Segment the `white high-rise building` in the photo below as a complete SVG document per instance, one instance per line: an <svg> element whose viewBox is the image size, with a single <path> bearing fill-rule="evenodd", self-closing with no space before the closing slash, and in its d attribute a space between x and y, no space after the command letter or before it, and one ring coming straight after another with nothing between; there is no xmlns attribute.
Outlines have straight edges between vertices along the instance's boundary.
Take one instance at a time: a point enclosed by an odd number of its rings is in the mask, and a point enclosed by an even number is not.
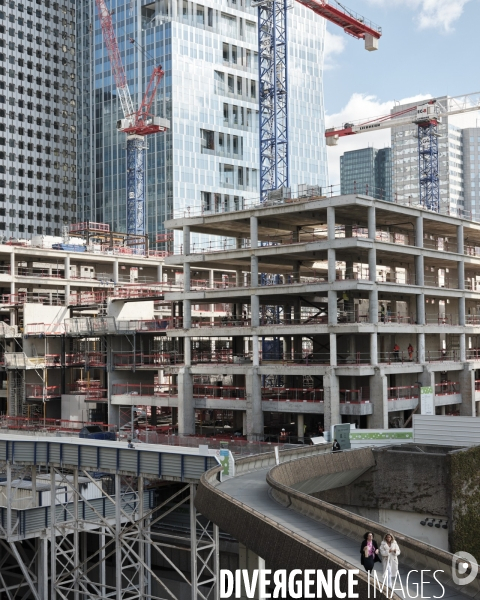
<svg viewBox="0 0 480 600"><path fill-rule="evenodd" d="M257 9L250 7L250 0L162 0L155 2L133 2L125 0L111 0L109 4L123 61L134 101L139 102L154 66L161 63L165 71L153 108L155 114L170 119L171 127L166 133L150 136L147 160L147 231L151 236L162 231L164 220L184 210L197 210L202 206L210 211L231 210L245 199L259 198L258 65ZM80 97L79 108L79 218L110 223L116 231L126 229L126 165L125 134L116 131L116 122L122 114L93 0L80 0L78 4L78 35L77 54ZM323 86L322 81L325 20L295 2L288 14L289 67L289 120L291 185L306 184L325 186L327 182L327 165L324 132Z"/></svg>
<svg viewBox="0 0 480 600"><path fill-rule="evenodd" d="M441 212L455 215L462 214L465 209L462 130L450 122L448 117L444 117L438 127L438 132L440 136L438 140L438 154L440 189L440 204ZM418 126L413 124L392 127L391 132L392 154L392 166L393 170L392 183L394 198L402 202L409 199L413 202L418 202L420 198L419 185ZM417 103L397 105L392 111L392 115L409 107L414 107Z"/></svg>

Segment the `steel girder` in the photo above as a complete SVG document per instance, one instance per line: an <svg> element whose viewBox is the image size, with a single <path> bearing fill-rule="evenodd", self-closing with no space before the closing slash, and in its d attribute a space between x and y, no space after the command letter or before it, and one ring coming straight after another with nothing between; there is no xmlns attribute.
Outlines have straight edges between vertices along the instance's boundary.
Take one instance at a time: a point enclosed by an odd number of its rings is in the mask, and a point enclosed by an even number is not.
<svg viewBox="0 0 480 600"><path fill-rule="evenodd" d="M287 0L271 0L258 5L259 68L259 120L260 142L260 193L262 202L266 200L269 192L289 185L288 136L288 96L287 85L288 81L287 58Z"/></svg>

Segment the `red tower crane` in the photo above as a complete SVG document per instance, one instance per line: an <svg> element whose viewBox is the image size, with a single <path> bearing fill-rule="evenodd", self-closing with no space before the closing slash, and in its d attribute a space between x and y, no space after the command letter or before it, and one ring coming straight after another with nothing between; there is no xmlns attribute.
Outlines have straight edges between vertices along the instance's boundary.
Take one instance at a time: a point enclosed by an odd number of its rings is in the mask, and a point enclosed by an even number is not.
<svg viewBox="0 0 480 600"><path fill-rule="evenodd" d="M164 74L163 68L159 65L154 68L151 77L139 108L135 111L114 30L111 14L107 7L105 0L95 0L97 8L103 36L123 113L123 119L117 120L117 129L127 134L127 232L140 236L145 234L145 194L146 148L144 137L156 133L166 131L169 127L169 120L151 114L151 110L158 86Z"/></svg>

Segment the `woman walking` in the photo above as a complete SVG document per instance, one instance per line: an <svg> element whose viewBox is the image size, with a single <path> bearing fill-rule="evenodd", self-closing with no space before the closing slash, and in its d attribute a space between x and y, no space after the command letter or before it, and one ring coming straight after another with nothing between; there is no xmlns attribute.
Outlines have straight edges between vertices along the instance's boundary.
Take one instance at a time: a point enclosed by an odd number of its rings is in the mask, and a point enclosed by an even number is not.
<svg viewBox="0 0 480 600"><path fill-rule="evenodd" d="M364 541L362 542L360 551L361 555L361 563L364 567L367 572L372 572L375 562L380 562L379 551L377 543L374 539L374 534L371 532L366 532L364 535Z"/></svg>
<svg viewBox="0 0 480 600"><path fill-rule="evenodd" d="M398 556L400 553L399 547L394 537L391 533L386 533L380 546L380 552L383 568L384 579L390 589L392 586L392 581L395 582L395 579L398 572Z"/></svg>

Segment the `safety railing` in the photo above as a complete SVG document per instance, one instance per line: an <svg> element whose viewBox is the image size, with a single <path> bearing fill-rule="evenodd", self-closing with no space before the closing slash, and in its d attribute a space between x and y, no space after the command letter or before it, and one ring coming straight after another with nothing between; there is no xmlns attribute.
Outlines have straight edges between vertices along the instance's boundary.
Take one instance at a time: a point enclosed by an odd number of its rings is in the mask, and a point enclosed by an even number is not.
<svg viewBox="0 0 480 600"><path fill-rule="evenodd" d="M381 310L378 314L378 319L379 323L392 324L410 324L414 323L414 318L410 315L392 314L388 311L385 312Z"/></svg>
<svg viewBox="0 0 480 600"><path fill-rule="evenodd" d="M103 304L106 302L107 295L107 291L80 291L71 293L68 300L70 305L77 306L81 306Z"/></svg>
<svg viewBox="0 0 480 600"><path fill-rule="evenodd" d="M337 365L355 365L370 364L370 353L360 352L355 352L347 354L338 351L337 358Z"/></svg>
<svg viewBox="0 0 480 600"><path fill-rule="evenodd" d="M113 334L117 333L116 322L115 317L79 317L81 318L65 319L64 323L65 327L65 331L67 335L98 335Z"/></svg>
<svg viewBox="0 0 480 600"><path fill-rule="evenodd" d="M469 360L476 360L474 361L480 360L480 348L473 348L471 349L467 349L466 352L466 359Z"/></svg>
<svg viewBox="0 0 480 600"><path fill-rule="evenodd" d="M465 289L471 291L480 291L480 281L476 280L476 276L472 276L468 274L465 274Z"/></svg>
<svg viewBox="0 0 480 600"><path fill-rule="evenodd" d="M464 246L464 251L465 255L472 256L480 256L480 246Z"/></svg>
<svg viewBox="0 0 480 600"><path fill-rule="evenodd" d="M102 402L107 402L107 389L102 387L102 384L100 380L92 380L79 380L68 386L69 393L73 395L81 395L85 396L85 401Z"/></svg>
<svg viewBox="0 0 480 600"><path fill-rule="evenodd" d="M355 269L337 270L336 273L336 281L353 280L362 280L369 281L369 267L360 267Z"/></svg>
<svg viewBox="0 0 480 600"><path fill-rule="evenodd" d="M460 393L460 383L458 382L444 381L440 383L434 385L435 395L455 395Z"/></svg>
<svg viewBox="0 0 480 600"><path fill-rule="evenodd" d="M393 350L389 352L378 352L378 361L383 364L399 363L414 362L418 362L418 354L413 350Z"/></svg>
<svg viewBox="0 0 480 600"><path fill-rule="evenodd" d="M418 399L419 388L418 385L412 385L408 386L404 386L388 387L387 390L388 400L393 401L403 399Z"/></svg>
<svg viewBox="0 0 480 600"><path fill-rule="evenodd" d="M210 384L197 384L199 383L193 385L193 394L195 398L218 399L225 399L246 400L246 391L244 387L234 386L221 386Z"/></svg>
<svg viewBox="0 0 480 600"><path fill-rule="evenodd" d="M104 433L108 431L117 432L117 426L100 422L95 422L71 420L44 418L41 416L19 417L14 417L2 415L0 418L0 428L4 429L21 430L27 431L47 428L51 430L66 431L79 431L87 426L99 426Z"/></svg>
<svg viewBox="0 0 480 600"><path fill-rule="evenodd" d="M400 245L415 245L415 241L414 236L412 232L389 232L381 230L377 230L375 240L381 242L392 243Z"/></svg>
<svg viewBox="0 0 480 600"><path fill-rule="evenodd" d="M5 338L12 337L18 335L18 326L16 325L11 326L6 323L2 321L0 321L0 337L7 337Z"/></svg>
<svg viewBox="0 0 480 600"><path fill-rule="evenodd" d="M64 268L60 269L54 265L49 266L51 267L25 267L21 266L17 267L16 271L16 275L19 277L50 278L59 279L65 279L65 273ZM94 279L94 277L90 277L89 279Z"/></svg>
<svg viewBox="0 0 480 600"><path fill-rule="evenodd" d="M435 276L425 275L424 280L424 284L425 286L441 288L452 289L458 289L458 279L454 279L449 277L440 278Z"/></svg>
<svg viewBox="0 0 480 600"><path fill-rule="evenodd" d="M445 349L441 349L437 351L427 350L425 358L427 362L446 361L455 361L455 362L460 360L460 354L458 350L454 349L447 350Z"/></svg>
<svg viewBox="0 0 480 600"><path fill-rule="evenodd" d="M458 316L456 315L441 313L436 314L438 315L426 314L425 319L426 324L447 325L458 325Z"/></svg>
<svg viewBox="0 0 480 600"><path fill-rule="evenodd" d="M479 391L480 393L480 380L475 380L475 391Z"/></svg>
<svg viewBox="0 0 480 600"><path fill-rule="evenodd" d="M313 402L317 403L324 402L324 390L319 388L296 388L274 387L269 388L265 387L261 391L262 397L262 401L269 401L302 402Z"/></svg>
<svg viewBox="0 0 480 600"><path fill-rule="evenodd" d="M432 240L430 237L425 237L423 241L423 247L429 249L433 249L448 252L452 252L456 253L458 250L458 244L456 238L450 238L438 237L434 236Z"/></svg>
<svg viewBox="0 0 480 600"><path fill-rule="evenodd" d="M43 323L32 323L26 325L24 333L29 336L46 336L53 335L51 336L62 335L65 333L65 328L64 323L53 323L49 324Z"/></svg>
<svg viewBox="0 0 480 600"><path fill-rule="evenodd" d="M60 386L44 386L40 384L25 384L25 397L29 399L47 399L59 397L61 396L61 391Z"/></svg>
<svg viewBox="0 0 480 600"><path fill-rule="evenodd" d="M376 279L377 283L393 283L401 285L416 285L415 273L407 273L403 274L399 273L377 272Z"/></svg>
<svg viewBox="0 0 480 600"><path fill-rule="evenodd" d="M184 360L184 355L175 351L170 351L166 352L160 352L147 354L145 353L115 352L112 354L114 369L148 366L173 365L178 364L183 364Z"/></svg>
<svg viewBox="0 0 480 600"><path fill-rule="evenodd" d="M65 354L65 366L84 366L86 361L86 356L84 352L79 352L75 353L69 353Z"/></svg>
<svg viewBox="0 0 480 600"><path fill-rule="evenodd" d="M118 333L157 331L181 327L182 322L182 318L170 318L166 318L143 320L116 320L116 328Z"/></svg>
<svg viewBox="0 0 480 600"><path fill-rule="evenodd" d="M42 293L32 292L20 292L17 294L3 294L1 297L1 304L5 306L15 306L28 303L41 304L48 306L63 306L65 303L65 293L49 292Z"/></svg>

